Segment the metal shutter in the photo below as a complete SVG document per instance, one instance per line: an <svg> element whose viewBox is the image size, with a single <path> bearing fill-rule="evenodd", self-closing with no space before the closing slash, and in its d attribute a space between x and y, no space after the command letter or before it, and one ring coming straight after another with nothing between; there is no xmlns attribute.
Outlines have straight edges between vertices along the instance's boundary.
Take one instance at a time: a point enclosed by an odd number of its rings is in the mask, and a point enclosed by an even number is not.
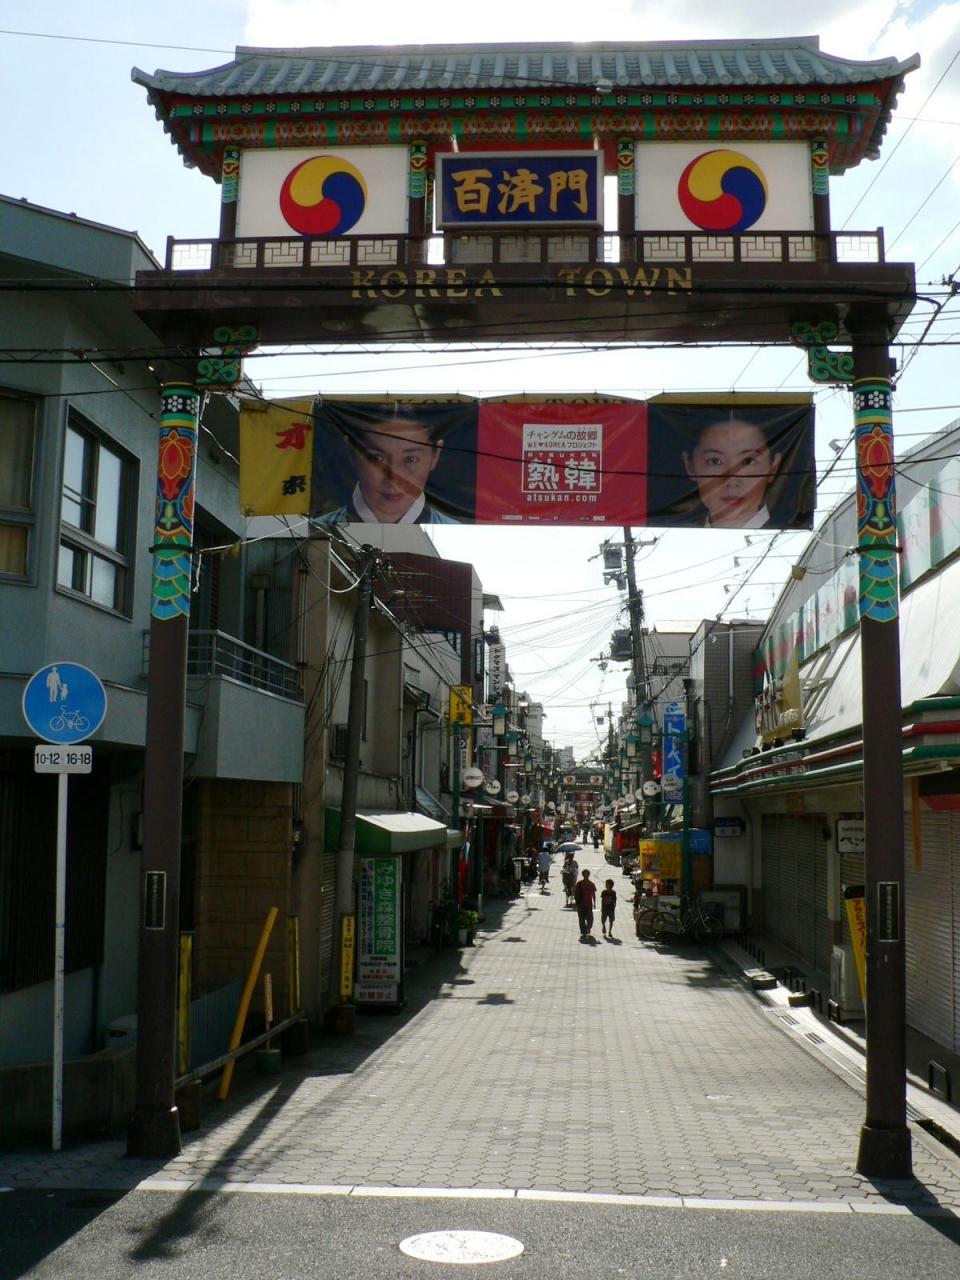
<svg viewBox="0 0 960 1280"><path fill-rule="evenodd" d="M762 865L765 932L792 950L796 949L797 892L796 887L796 819L785 815L764 815L762 825Z"/></svg>
<svg viewBox="0 0 960 1280"><path fill-rule="evenodd" d="M815 833L815 887L814 891L815 939L814 967L825 974L830 974L832 948L830 922L828 916L828 845L823 833L827 825L825 820L816 820Z"/></svg>
<svg viewBox="0 0 960 1280"><path fill-rule="evenodd" d="M954 1015L955 996L954 921L952 876L951 827L959 824L952 816L923 809L921 816L921 868L914 867L913 841L908 813L905 828L905 894L906 998L907 1020L910 1025L943 1045L956 1049L958 1040ZM953 837L960 848L960 839Z"/></svg>
<svg viewBox="0 0 960 1280"><path fill-rule="evenodd" d="M797 906L796 949L801 957L810 965L816 965L816 908L815 893L817 833L819 824L814 819L804 818L796 821L796 859L797 875L796 880Z"/></svg>

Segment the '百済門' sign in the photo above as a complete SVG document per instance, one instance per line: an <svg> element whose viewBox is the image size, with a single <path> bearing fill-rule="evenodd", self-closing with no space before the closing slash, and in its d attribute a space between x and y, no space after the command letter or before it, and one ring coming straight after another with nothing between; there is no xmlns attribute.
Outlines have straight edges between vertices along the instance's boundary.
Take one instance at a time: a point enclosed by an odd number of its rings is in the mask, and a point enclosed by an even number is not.
<svg viewBox="0 0 960 1280"><path fill-rule="evenodd" d="M446 153L436 156L437 225L441 228L460 228L468 226L553 225L572 224L602 226L602 152L592 151L520 153Z"/></svg>

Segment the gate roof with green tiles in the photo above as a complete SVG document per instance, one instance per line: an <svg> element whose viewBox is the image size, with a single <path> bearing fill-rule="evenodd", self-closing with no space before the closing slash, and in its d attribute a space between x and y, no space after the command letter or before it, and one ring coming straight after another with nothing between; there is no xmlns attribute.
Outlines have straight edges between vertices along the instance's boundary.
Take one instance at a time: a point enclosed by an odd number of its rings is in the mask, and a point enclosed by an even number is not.
<svg viewBox="0 0 960 1280"><path fill-rule="evenodd" d="M518 113L562 113L555 118L569 135L572 120L585 114L604 137L610 130L632 137L637 129L624 112L649 110L670 117L690 115L690 137L702 136L702 117L762 112L769 118L758 122L758 136L768 136L774 117L799 114L831 140L830 168L836 173L878 153L905 75L919 65L919 56L858 61L822 52L816 35L783 39L636 43L630 42L381 46L286 49L238 47L231 63L195 72L132 70L186 161L218 179L224 146L298 146L298 125L318 115L340 121L345 143L388 141L384 120L408 119L415 138L415 122L435 112L448 113L450 134L472 119L465 136L476 130L478 113L491 113L500 120ZM833 116L842 118L850 129L822 127Z"/></svg>

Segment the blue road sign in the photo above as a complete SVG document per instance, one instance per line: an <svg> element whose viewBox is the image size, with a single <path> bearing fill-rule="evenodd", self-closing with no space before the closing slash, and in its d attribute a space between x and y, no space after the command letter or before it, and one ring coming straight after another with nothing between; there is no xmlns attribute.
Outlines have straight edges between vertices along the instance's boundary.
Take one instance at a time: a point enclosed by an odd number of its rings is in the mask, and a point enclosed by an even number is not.
<svg viewBox="0 0 960 1280"><path fill-rule="evenodd" d="M61 662L48 665L34 673L24 690L22 708L27 724L37 736L48 742L65 745L81 742L97 731L106 715L106 694L100 679L86 667L72 662Z"/></svg>

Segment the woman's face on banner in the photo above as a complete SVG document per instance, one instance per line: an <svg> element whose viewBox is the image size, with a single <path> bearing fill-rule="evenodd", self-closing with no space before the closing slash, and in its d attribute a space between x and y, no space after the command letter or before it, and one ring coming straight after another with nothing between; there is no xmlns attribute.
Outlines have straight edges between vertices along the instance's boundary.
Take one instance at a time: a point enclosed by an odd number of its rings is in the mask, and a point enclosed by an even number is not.
<svg viewBox="0 0 960 1280"><path fill-rule="evenodd" d="M423 490L431 472L438 462L441 445L432 444L427 428L414 422L397 420L383 423L375 429L364 432L355 446L359 486L365 502L381 523L393 523L400 520Z"/></svg>
<svg viewBox="0 0 960 1280"><path fill-rule="evenodd" d="M777 474L782 454L771 454L764 433L757 425L734 419L713 424L704 431L691 454L683 453L683 462L689 476L696 480L701 500L708 513L710 527L740 528L765 505L768 488Z"/></svg>

